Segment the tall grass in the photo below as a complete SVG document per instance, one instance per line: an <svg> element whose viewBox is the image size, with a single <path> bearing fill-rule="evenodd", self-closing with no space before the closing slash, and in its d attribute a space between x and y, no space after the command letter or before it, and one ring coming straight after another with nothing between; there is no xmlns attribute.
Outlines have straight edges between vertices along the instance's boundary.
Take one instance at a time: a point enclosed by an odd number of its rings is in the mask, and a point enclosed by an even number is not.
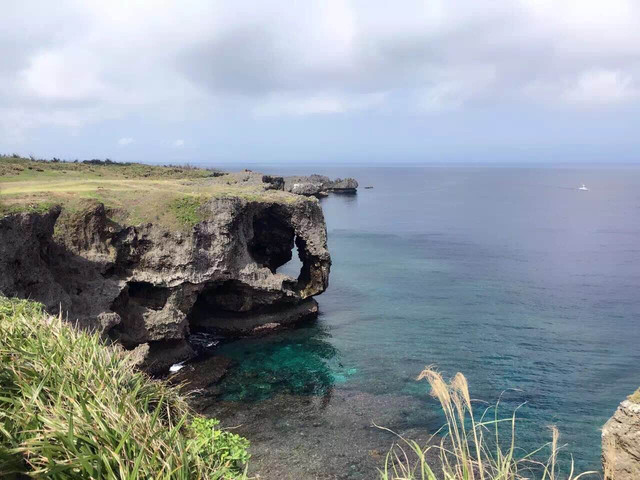
<svg viewBox="0 0 640 480"><path fill-rule="evenodd" d="M573 459L568 474L560 475L557 461L559 433L557 428L551 427L551 441L534 451L519 455L520 450L516 445L516 412L509 418L498 418L498 405L484 410L478 418L474 412L466 378L459 372L448 384L434 368L427 367L418 376L418 380L427 380L431 388L431 393L440 403L447 421L441 430L432 436L425 447L420 446L417 442L401 437L387 455L381 475L381 480L521 480L528 479L551 480L575 480L598 472L574 473ZM506 428L509 433L508 438L501 438ZM546 450L546 460L538 460ZM492 413L492 418L486 419Z"/></svg>
<svg viewBox="0 0 640 480"><path fill-rule="evenodd" d="M247 461L246 440L228 432L217 430L215 421L194 416L176 389L134 370L121 349L103 346L98 336L77 331L59 318L46 315L38 303L0 298L0 478L20 478L24 476L55 479L224 479L245 478L243 463Z"/></svg>

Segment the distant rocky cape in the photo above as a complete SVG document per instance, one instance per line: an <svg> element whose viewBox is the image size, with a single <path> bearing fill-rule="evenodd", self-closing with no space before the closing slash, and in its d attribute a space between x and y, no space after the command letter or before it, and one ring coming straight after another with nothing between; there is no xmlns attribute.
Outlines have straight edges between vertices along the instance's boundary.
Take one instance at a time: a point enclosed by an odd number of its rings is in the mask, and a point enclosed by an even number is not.
<svg viewBox="0 0 640 480"><path fill-rule="evenodd" d="M284 189L289 192L307 196L315 196L319 197L328 195L330 193L356 193L358 186L358 182L352 178L339 179L332 180L328 177L315 174L308 176L294 176L284 177Z"/></svg>
<svg viewBox="0 0 640 480"><path fill-rule="evenodd" d="M170 231L155 224L121 225L110 220L109 211L100 203L77 213L60 230L61 207L54 207L45 213L15 213L0 218L0 294L34 299L43 303L50 312L61 311L82 327L101 331L104 335L132 350L140 365L152 372L164 371L173 363L193 357L195 353L186 339L196 329L232 336L262 332L315 316L318 308L313 296L322 293L328 286L331 261L327 246L326 228L321 206L313 199L282 202L226 197L209 199L204 206L206 217L188 232ZM284 178L250 173L246 175L264 184L264 189L286 190L303 195L322 195L328 192L354 192L358 183L352 179L332 181L319 175ZM291 259L295 243L302 265L299 277L293 278L275 271ZM54 235L54 231L64 231L64 235Z"/></svg>

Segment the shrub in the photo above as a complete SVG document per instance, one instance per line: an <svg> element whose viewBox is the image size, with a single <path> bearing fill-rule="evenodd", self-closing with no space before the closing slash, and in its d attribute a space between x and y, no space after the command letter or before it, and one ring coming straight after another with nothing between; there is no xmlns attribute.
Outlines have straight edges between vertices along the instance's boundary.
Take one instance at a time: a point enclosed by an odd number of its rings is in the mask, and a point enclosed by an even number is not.
<svg viewBox="0 0 640 480"><path fill-rule="evenodd" d="M205 219L201 209L202 205L206 202L207 198L203 196L184 196L174 199L170 204L170 208L182 226L192 228L198 223Z"/></svg>
<svg viewBox="0 0 640 480"><path fill-rule="evenodd" d="M246 478L243 468L248 459L247 441L234 434L217 429L216 421L202 419L191 412L176 388L150 378L133 368L124 349L104 346L98 335L79 332L59 318L47 315L40 304L23 300L0 299L0 478L31 477L57 479L227 479Z"/></svg>

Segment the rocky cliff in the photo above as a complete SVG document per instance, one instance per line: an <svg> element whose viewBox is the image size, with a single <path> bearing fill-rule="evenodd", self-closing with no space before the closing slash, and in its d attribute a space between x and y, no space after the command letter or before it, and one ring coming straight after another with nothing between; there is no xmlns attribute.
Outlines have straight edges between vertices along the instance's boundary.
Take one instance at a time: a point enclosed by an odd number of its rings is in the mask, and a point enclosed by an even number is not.
<svg viewBox="0 0 640 480"><path fill-rule="evenodd" d="M605 480L640 480L640 392L622 402L611 419L604 426L602 432L602 457Z"/></svg>
<svg viewBox="0 0 640 480"><path fill-rule="evenodd" d="M134 349L142 365L152 371L160 371L172 363L192 357L194 353L186 340L188 334L195 329L237 335L291 323L316 314L318 305L312 297L327 289L331 260L327 249L325 224L321 208L315 199L300 198L293 201L252 200L234 197L210 198L201 208L203 218L188 231L176 231L151 223L124 225L111 220L110 210L95 201L75 212L56 206L44 213L17 213L0 218L0 294L35 299L45 304L48 310L68 312L69 319L86 328L96 329L130 349ZM278 273L276 269L291 259L294 243L298 250L302 266L299 276L294 278Z"/></svg>

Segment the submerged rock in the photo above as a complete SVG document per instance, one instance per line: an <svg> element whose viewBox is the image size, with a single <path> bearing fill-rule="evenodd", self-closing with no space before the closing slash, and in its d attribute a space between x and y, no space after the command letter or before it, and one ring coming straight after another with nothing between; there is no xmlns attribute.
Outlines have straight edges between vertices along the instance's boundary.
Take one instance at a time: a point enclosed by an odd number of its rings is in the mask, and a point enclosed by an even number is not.
<svg viewBox="0 0 640 480"><path fill-rule="evenodd" d="M358 183L354 178L339 179L332 180L326 176L314 174L309 176L294 176L284 177L284 189L292 193L308 196L326 196L328 192L341 193L355 193L358 187Z"/></svg>
<svg viewBox="0 0 640 480"><path fill-rule="evenodd" d="M630 398L621 403L612 418L607 421L602 430L602 457L605 480L635 480L640 479L640 404Z"/></svg>
<svg viewBox="0 0 640 480"><path fill-rule="evenodd" d="M50 312L61 310L82 327L100 331L134 351L138 363L153 372L166 370L170 365L194 356L194 350L185 340L193 328L238 335L286 325L317 314L317 303L311 298L327 288L331 261L327 247L326 228L321 208L315 199L300 198L290 201L251 201L238 197L210 198L203 206L204 218L188 232L172 231L150 223L138 225L120 225L111 221L109 213L102 204L96 203L80 212L69 212L63 217L61 207L56 207L45 213L25 213L9 215L0 219L0 294L34 299L43 303ZM277 269L291 259L294 243L303 266L297 279L278 273ZM281 183L277 177L267 182L272 189Z"/></svg>

